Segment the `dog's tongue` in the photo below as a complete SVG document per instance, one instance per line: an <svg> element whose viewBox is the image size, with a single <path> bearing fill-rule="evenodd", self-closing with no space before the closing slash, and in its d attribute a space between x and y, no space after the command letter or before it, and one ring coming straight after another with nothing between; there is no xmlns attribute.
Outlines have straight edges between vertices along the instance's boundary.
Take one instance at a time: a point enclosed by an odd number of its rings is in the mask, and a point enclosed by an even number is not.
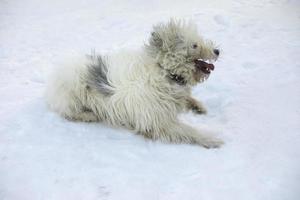
<svg viewBox="0 0 300 200"><path fill-rule="evenodd" d="M195 60L196 67L202 70L203 71L207 72L206 68L207 69L208 69L213 71L214 69L214 65L212 64L210 64L204 61L200 60Z"/></svg>

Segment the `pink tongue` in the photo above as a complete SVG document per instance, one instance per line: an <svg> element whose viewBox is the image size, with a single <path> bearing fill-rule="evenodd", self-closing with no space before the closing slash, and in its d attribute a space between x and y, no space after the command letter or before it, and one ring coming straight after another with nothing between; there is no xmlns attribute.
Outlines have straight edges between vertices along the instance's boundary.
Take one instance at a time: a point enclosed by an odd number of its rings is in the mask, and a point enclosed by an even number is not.
<svg viewBox="0 0 300 200"><path fill-rule="evenodd" d="M214 69L214 65L212 64L207 64L207 68L208 68L213 71Z"/></svg>
<svg viewBox="0 0 300 200"><path fill-rule="evenodd" d="M202 68L209 68L210 70L214 70L214 65L212 64L207 63L201 60L195 60L195 63L197 67Z"/></svg>

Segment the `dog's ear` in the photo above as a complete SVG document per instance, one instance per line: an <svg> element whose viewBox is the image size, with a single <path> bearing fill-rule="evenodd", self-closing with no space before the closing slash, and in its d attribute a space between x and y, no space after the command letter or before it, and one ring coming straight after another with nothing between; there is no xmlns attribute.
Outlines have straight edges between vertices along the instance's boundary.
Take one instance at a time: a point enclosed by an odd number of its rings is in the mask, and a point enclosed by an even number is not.
<svg viewBox="0 0 300 200"><path fill-rule="evenodd" d="M159 34L160 33L158 33L154 31L151 33L150 42L149 40L150 45L157 48L157 49L161 49L163 45L163 43L162 39Z"/></svg>
<svg viewBox="0 0 300 200"><path fill-rule="evenodd" d="M167 23L161 23L154 26L149 40L149 44L148 45L146 44L147 49L152 53L154 54L159 52L163 52L172 51L178 50L178 48L183 48L184 44L184 39L183 34L185 26L183 22L172 19Z"/></svg>

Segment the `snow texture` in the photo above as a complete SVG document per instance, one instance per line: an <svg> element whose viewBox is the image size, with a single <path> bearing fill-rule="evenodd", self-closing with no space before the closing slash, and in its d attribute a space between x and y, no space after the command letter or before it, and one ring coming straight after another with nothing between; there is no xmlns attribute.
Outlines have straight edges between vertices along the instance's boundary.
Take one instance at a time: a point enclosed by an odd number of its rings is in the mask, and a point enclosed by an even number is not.
<svg viewBox="0 0 300 200"><path fill-rule="evenodd" d="M46 1L32 0L23 1L13 0L0 0L0 200L34 200L47 199L64 200L68 199L135 200L221 200L228 199L251 200L295 200L300 198L300 4L298 0L229 0L219 1L215 0L163 1L158 0L146 1L51 0ZM94 50L99 53L111 52L124 48L134 49L140 46L147 40L153 24L166 20L170 17L194 19L203 35L217 42L223 51L214 71L208 81L195 87L193 94L203 101L208 110L207 116L199 116L189 113L181 116L182 120L200 129L209 130L226 141L222 148L208 150L197 146L164 144L143 139L126 130L113 128L100 123L77 123L68 121L47 109L43 96L46 78L50 71L70 54L87 54Z"/></svg>

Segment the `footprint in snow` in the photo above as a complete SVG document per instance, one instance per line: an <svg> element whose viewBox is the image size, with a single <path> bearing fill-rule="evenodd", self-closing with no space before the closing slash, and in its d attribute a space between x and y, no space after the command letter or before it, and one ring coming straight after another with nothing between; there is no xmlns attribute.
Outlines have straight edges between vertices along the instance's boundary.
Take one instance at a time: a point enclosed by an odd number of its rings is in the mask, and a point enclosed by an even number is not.
<svg viewBox="0 0 300 200"><path fill-rule="evenodd" d="M229 25L230 27L230 20L228 19L229 18L223 15L215 15L214 18L214 20L217 24L228 27Z"/></svg>
<svg viewBox="0 0 300 200"><path fill-rule="evenodd" d="M242 65L243 68L246 69L253 69L257 68L257 63L248 61L249 62L244 62Z"/></svg>

